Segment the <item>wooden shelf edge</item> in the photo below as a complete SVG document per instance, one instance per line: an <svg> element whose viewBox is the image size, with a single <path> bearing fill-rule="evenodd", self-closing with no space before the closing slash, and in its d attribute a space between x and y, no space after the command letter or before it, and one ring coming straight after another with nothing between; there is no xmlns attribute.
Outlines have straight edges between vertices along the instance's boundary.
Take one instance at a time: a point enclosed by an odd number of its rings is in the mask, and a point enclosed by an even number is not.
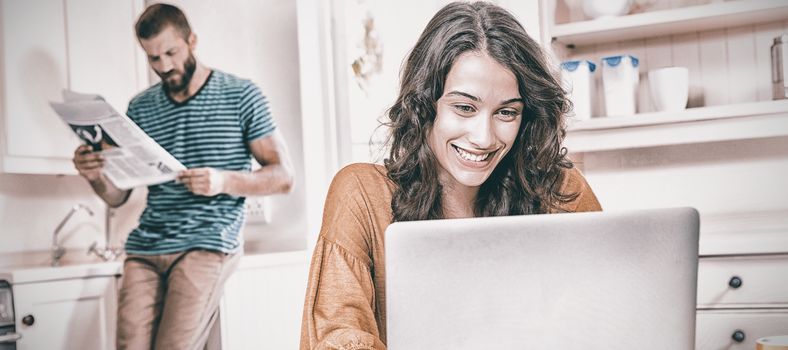
<svg viewBox="0 0 788 350"><path fill-rule="evenodd" d="M783 314L788 312L788 305L776 303L772 304L766 303L762 303L763 306L757 308L747 307L722 307L717 304L698 304L697 309L697 314L702 315L729 314L739 315L746 314Z"/></svg>
<svg viewBox="0 0 788 350"><path fill-rule="evenodd" d="M595 130L627 128L651 125L670 124L692 122L707 120L755 116L757 115L788 114L788 100L783 100L752 102L737 104L692 108L677 112L658 112L637 114L632 116L612 117L599 117L584 121L578 121L568 127L568 133Z"/></svg>
<svg viewBox="0 0 788 350"><path fill-rule="evenodd" d="M687 144L766 138L788 136L788 110L774 113L744 114L736 114L726 117L710 117L706 119L695 119L676 122L653 124L647 124L616 128L612 127L587 130L570 131L564 141L564 145L570 153L581 153Z"/></svg>
<svg viewBox="0 0 788 350"><path fill-rule="evenodd" d="M788 17L788 3L779 0L748 1L739 0L719 3L708 4L607 18L555 25L550 28L550 35L553 39L565 44L581 45L609 41L617 41L644 37L648 37L685 32L706 30L780 20Z"/></svg>

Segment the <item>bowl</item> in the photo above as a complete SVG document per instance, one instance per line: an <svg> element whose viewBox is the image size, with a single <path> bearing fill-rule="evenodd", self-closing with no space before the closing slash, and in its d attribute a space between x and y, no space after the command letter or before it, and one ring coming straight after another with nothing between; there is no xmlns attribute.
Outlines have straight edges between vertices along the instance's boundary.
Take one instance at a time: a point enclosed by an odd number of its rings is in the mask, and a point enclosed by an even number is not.
<svg viewBox="0 0 788 350"><path fill-rule="evenodd" d="M631 5L631 0L583 0L583 11L585 15L591 18L596 19L617 16L623 15L628 13Z"/></svg>

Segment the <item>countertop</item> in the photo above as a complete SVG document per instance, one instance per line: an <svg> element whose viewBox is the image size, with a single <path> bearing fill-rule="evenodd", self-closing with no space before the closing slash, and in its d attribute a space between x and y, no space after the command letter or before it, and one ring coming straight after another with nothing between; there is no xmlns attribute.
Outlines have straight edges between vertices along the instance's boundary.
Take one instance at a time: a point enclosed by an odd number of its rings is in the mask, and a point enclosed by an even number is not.
<svg viewBox="0 0 788 350"><path fill-rule="evenodd" d="M68 250L61 260L60 265L55 267L50 266L50 251L36 251L20 253L0 254L0 280L5 280L12 284L30 283L64 279L115 276L120 276L122 272L122 256L114 261L104 262L94 256L87 254L85 248L75 250ZM244 254L240 263L239 269L294 263L308 263L309 253L304 239L291 239L272 241L249 241L244 243Z"/></svg>

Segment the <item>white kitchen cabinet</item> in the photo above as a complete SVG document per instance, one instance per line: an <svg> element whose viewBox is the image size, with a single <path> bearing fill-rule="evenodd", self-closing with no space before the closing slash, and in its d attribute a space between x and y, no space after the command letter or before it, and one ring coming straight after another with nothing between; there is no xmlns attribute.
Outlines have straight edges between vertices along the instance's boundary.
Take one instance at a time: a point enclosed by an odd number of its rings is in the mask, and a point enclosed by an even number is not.
<svg viewBox="0 0 788 350"><path fill-rule="evenodd" d="M48 105L48 101L61 101L61 90L66 88L82 92L97 93L103 96L119 111L124 112L129 99L147 84L145 58L138 46L133 29L136 18L143 7L143 0L104 1L100 0L0 0L0 15L2 19L2 73L0 77L0 101L2 120L2 171L6 173L53 174L76 174L70 159L79 141Z"/></svg>
<svg viewBox="0 0 788 350"><path fill-rule="evenodd" d="M18 350L31 350L46 349L51 350L64 349L96 350L115 349L115 342L117 307L117 278L113 276L105 276L30 283L12 284L16 316L16 331L23 336L17 343Z"/></svg>
<svg viewBox="0 0 788 350"><path fill-rule="evenodd" d="M299 345L302 313L307 281L309 255L307 251L286 252L244 256L237 271L229 278L225 285L224 294L220 307L220 342L214 336L208 344L221 343L220 348L237 350L246 349L297 349Z"/></svg>

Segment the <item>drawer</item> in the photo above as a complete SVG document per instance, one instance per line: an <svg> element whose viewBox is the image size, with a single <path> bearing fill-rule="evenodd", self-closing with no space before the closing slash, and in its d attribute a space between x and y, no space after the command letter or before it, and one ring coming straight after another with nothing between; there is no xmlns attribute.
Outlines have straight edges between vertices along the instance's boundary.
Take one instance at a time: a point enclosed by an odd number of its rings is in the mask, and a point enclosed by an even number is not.
<svg viewBox="0 0 788 350"><path fill-rule="evenodd" d="M754 350L756 346L755 341L761 337L780 335L788 335L788 309L776 310L701 310L697 312L696 327L696 350ZM733 336L738 330L744 338L741 342L736 341Z"/></svg>
<svg viewBox="0 0 788 350"><path fill-rule="evenodd" d="M720 257L703 258L699 259L697 306L702 309L707 308L740 308L763 307L788 307L788 255L765 255L761 256Z"/></svg>

